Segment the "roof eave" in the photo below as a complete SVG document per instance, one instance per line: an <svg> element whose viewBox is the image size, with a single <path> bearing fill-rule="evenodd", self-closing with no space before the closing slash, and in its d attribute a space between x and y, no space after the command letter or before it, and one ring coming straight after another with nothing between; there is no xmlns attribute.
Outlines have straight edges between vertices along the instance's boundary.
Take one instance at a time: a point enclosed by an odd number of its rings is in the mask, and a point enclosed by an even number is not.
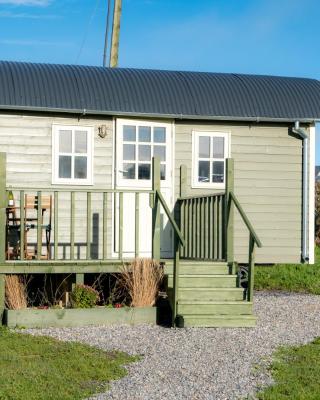
<svg viewBox="0 0 320 400"><path fill-rule="evenodd" d="M317 118L310 117L306 118L296 117L281 118L253 116L230 116L208 115L171 114L157 113L126 112L120 111L104 111L98 110L76 109L72 109L48 107L20 106L16 106L0 105L0 111L9 111L51 113L73 114L83 116L89 115L117 117L159 118L166 119L181 119L179 120L187 119L194 120L229 121L252 122L274 122L291 123L298 120L302 123L314 123L320 120L320 116Z"/></svg>

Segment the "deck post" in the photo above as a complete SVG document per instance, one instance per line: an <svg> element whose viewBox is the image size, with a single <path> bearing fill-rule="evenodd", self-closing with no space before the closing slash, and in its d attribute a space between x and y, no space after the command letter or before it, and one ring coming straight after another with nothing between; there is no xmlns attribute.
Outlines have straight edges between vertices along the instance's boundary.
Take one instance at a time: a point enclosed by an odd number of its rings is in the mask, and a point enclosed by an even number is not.
<svg viewBox="0 0 320 400"><path fill-rule="evenodd" d="M155 260L160 260L160 203L156 191L160 191L160 157L153 157L152 162L152 189L154 193L153 196L152 220L152 258Z"/></svg>
<svg viewBox="0 0 320 400"><path fill-rule="evenodd" d="M254 276L255 256L255 242L253 238L251 233L250 232L249 245L249 253L248 274L248 279L247 300L250 302L254 301L253 300L254 280Z"/></svg>
<svg viewBox="0 0 320 400"><path fill-rule="evenodd" d="M6 208L7 204L6 185L6 153L0 153L0 263L4 264L6 257ZM0 326L2 322L3 313L5 306L5 275L1 273L0 278Z"/></svg>
<svg viewBox="0 0 320 400"><path fill-rule="evenodd" d="M230 193L234 191L234 161L231 157L226 160L226 179L225 202L225 218L226 222L225 235L225 247L226 259L228 263L232 263L234 260L234 205L231 198Z"/></svg>

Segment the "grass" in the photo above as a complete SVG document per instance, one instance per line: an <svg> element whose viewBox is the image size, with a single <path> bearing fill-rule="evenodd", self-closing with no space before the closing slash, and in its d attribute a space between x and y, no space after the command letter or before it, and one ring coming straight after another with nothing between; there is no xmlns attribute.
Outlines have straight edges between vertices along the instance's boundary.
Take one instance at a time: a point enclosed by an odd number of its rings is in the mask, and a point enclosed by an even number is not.
<svg viewBox="0 0 320 400"><path fill-rule="evenodd" d="M316 261L314 265L302 264L280 264L269 266L256 266L255 271L255 290L278 290L296 292L308 293L320 295L320 250L317 246L316 251Z"/></svg>
<svg viewBox="0 0 320 400"><path fill-rule="evenodd" d="M4 328L0 328L0 400L73 400L85 398L95 393L106 391L108 382L122 377L127 374L123 365L138 359L119 352L105 352L96 348L76 343L68 343L45 337L35 337L25 334L14 333Z"/></svg>
<svg viewBox="0 0 320 400"><path fill-rule="evenodd" d="M261 400L320 400L320 337L311 343L302 346L292 347L284 347L279 349L275 354L275 361L271 364L271 369L275 384L258 393L257 397Z"/></svg>

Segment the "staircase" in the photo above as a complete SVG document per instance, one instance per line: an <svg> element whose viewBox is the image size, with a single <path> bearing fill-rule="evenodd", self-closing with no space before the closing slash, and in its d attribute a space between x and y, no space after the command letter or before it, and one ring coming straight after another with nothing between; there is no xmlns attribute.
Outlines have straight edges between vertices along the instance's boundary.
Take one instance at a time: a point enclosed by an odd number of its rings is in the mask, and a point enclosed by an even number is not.
<svg viewBox="0 0 320 400"><path fill-rule="evenodd" d="M177 313L177 325L182 325L186 327L254 327L256 320L252 313L252 303L244 299L244 289L238 287L238 279L237 275L233 274L232 268L225 262L180 260L178 287L178 293L176 315ZM172 308L173 306L173 261L165 261L165 273L168 277L168 293Z"/></svg>

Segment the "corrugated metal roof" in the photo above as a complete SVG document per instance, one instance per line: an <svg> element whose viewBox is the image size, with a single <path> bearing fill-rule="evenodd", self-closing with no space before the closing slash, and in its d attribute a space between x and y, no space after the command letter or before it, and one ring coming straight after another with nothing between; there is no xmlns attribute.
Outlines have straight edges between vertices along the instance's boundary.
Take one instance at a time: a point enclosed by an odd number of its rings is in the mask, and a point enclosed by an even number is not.
<svg viewBox="0 0 320 400"><path fill-rule="evenodd" d="M100 67L9 62L0 62L0 109L11 109L70 112L93 114L160 116L164 117L185 118L258 120L280 120L289 121L298 119L304 121L320 119L320 82L313 79L233 74L131 69L113 69Z"/></svg>

